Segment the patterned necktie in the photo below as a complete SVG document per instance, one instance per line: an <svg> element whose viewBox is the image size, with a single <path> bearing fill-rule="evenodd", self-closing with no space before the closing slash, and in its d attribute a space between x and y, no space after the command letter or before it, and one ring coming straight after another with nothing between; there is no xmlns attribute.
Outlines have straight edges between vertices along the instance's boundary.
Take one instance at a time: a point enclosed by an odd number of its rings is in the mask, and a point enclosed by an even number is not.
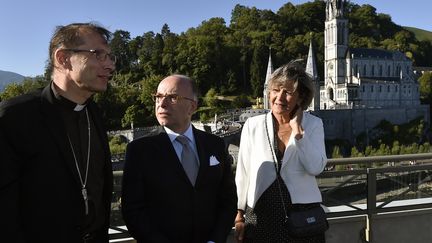
<svg viewBox="0 0 432 243"><path fill-rule="evenodd" d="M195 181L198 173L198 166L199 168L198 162L192 149L188 141L187 137L183 135L178 135L180 136L177 136L176 140L182 144L183 150L182 148L181 159L181 163L192 185L195 185Z"/></svg>

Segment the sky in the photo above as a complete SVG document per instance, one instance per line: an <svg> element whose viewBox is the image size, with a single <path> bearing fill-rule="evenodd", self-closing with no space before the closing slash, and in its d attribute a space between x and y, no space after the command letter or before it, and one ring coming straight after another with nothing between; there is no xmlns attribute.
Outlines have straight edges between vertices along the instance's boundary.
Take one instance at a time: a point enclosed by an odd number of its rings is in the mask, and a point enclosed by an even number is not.
<svg viewBox="0 0 432 243"><path fill-rule="evenodd" d="M48 45L53 32L56 26L77 22L84 22L95 21L113 32L117 30L129 31L132 38L149 31L159 33L165 22L170 28L171 32L179 34L192 27L197 27L205 20L215 17L223 17L229 26L232 10L236 4L261 9L268 9L275 12L287 2L291 2L296 5L307 2L307 0L170 0L76 0L69 1L63 0L0 0L0 70L13 72L32 77L43 74L48 56ZM377 13L384 13L390 15L396 24L432 31L432 0L350 0L358 5L369 4L375 7Z"/></svg>

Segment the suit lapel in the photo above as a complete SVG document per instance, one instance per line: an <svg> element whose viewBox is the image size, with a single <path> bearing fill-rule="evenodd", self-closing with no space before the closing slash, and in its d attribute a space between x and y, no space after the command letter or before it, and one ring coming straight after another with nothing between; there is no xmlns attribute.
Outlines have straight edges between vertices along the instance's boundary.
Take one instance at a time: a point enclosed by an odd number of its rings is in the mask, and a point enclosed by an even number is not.
<svg viewBox="0 0 432 243"><path fill-rule="evenodd" d="M160 126L157 133L156 140L155 144L158 144L157 148L161 148L161 151L159 153L162 157L161 162L166 164L166 169L172 168L182 179L192 187L192 185L187 176L173 146L173 145L170 140L168 135L165 130L162 126Z"/></svg>
<svg viewBox="0 0 432 243"><path fill-rule="evenodd" d="M199 161L199 169L195 185L199 185L201 180L205 177L205 171L208 169L209 165L209 155L207 150L205 146L205 139L203 136L203 134L193 127L193 133L195 138L195 142L197 150Z"/></svg>
<svg viewBox="0 0 432 243"><path fill-rule="evenodd" d="M80 182L72 152L70 148L70 144L68 143L68 139L64 125L64 123L58 111L54 105L53 101L54 97L51 93L51 88L49 84L48 86L43 89L41 96L41 107L43 115L43 118L49 130L48 131L52 136L59 149L62 156L60 163L64 161L73 175L78 185L80 185Z"/></svg>

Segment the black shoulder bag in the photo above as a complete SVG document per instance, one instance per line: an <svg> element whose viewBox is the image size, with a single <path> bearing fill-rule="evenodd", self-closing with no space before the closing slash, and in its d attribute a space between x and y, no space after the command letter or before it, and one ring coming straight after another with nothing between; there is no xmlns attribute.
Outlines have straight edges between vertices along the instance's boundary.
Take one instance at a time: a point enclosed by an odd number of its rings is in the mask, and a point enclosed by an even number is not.
<svg viewBox="0 0 432 243"><path fill-rule="evenodd" d="M265 127L269 144L272 154L274 162L276 172L277 176L277 181L282 204L285 216L285 220L284 222L290 235L295 238L303 238L310 237L324 233L329 227L325 212L319 203L311 204L306 207L299 207L299 209L291 210L287 212L282 194L280 183L281 178L280 171L275 153L275 149L271 145L267 124L267 121L265 121Z"/></svg>

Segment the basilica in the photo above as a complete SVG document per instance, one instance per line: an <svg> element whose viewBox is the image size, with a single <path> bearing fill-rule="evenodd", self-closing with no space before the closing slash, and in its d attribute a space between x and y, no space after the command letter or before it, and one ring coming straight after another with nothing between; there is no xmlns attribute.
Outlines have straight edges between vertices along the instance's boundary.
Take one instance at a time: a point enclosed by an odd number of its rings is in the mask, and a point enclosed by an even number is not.
<svg viewBox="0 0 432 243"><path fill-rule="evenodd" d="M322 118L324 124L326 139L346 139L353 142L356 136L373 128L382 120L386 120L394 124L400 124L421 117L429 124L429 107L420 103L419 84L415 77L412 65L412 61L399 51L391 51L380 49L356 48L350 48L348 41L348 20L345 11L346 0L326 0L326 15L324 37L324 81L318 79L315 56L312 43L310 43L309 52L306 66L306 70L315 81L315 97L309 109L312 113ZM264 88L264 100L267 100L267 83L273 70L270 56ZM264 103L264 108L269 108L268 104Z"/></svg>

